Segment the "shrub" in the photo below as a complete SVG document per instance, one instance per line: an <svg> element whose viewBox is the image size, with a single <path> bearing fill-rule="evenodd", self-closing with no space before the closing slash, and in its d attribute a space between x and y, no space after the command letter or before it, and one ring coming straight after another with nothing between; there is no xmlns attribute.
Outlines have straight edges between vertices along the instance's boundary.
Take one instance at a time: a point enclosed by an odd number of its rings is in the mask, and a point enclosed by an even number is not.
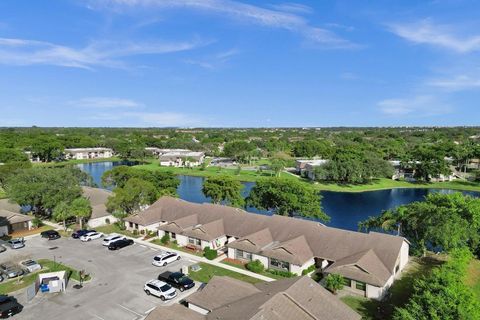
<svg viewBox="0 0 480 320"><path fill-rule="evenodd" d="M312 265L306 269L305 268L302 272L302 275L306 275L315 270L316 268L315 264Z"/></svg>
<svg viewBox="0 0 480 320"><path fill-rule="evenodd" d="M134 236L137 236L138 234L138 230L134 229L133 232L132 232Z"/></svg>
<svg viewBox="0 0 480 320"><path fill-rule="evenodd" d="M32 226L36 228L43 226L43 224L42 220L36 217L32 220Z"/></svg>
<svg viewBox="0 0 480 320"><path fill-rule="evenodd" d="M261 262L261 261L257 259L258 260L250 261L250 262L246 264L246 268L251 271L257 273L262 273L264 270L264 266Z"/></svg>
<svg viewBox="0 0 480 320"><path fill-rule="evenodd" d="M207 246L204 250L204 257L208 259L209 260L213 260L213 259L217 258L218 254L216 250L209 249L211 248Z"/></svg>
<svg viewBox="0 0 480 320"><path fill-rule="evenodd" d="M291 271L281 270L271 269L267 269L267 272L272 273L270 274L276 275L287 278L289 278L297 276L297 274L295 273L289 272Z"/></svg>
<svg viewBox="0 0 480 320"><path fill-rule="evenodd" d="M329 274L325 279L325 284L326 288L332 292L334 294L336 294L337 291L343 288L344 284L344 280L342 276L337 274Z"/></svg>
<svg viewBox="0 0 480 320"><path fill-rule="evenodd" d="M109 218L106 218L105 221L106 224L109 225L111 224L111 222Z"/></svg>
<svg viewBox="0 0 480 320"><path fill-rule="evenodd" d="M162 244L166 244L165 245L169 243L170 242L170 238L169 234L164 234L164 236L162 236L161 240L160 240Z"/></svg>

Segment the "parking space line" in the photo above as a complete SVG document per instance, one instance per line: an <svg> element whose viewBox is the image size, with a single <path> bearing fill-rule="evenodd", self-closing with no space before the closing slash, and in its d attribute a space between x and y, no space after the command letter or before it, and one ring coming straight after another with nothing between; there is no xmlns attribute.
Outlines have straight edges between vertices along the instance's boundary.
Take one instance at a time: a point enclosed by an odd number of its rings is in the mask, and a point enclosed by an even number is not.
<svg viewBox="0 0 480 320"><path fill-rule="evenodd" d="M150 250L155 251L156 251L158 250L154 248L150 248Z"/></svg>
<svg viewBox="0 0 480 320"><path fill-rule="evenodd" d="M144 248L148 248L144 245L140 244L139 246L143 247Z"/></svg>
<svg viewBox="0 0 480 320"><path fill-rule="evenodd" d="M146 315L147 315L157 307L152 307L152 308L146 311L145 314Z"/></svg>
<svg viewBox="0 0 480 320"><path fill-rule="evenodd" d="M143 318L143 315L134 311L135 310L132 310L120 304L117 304L117 305L126 310L138 316L142 316Z"/></svg>
<svg viewBox="0 0 480 320"><path fill-rule="evenodd" d="M106 320L105 319L95 314L91 314L98 319L102 320Z"/></svg>

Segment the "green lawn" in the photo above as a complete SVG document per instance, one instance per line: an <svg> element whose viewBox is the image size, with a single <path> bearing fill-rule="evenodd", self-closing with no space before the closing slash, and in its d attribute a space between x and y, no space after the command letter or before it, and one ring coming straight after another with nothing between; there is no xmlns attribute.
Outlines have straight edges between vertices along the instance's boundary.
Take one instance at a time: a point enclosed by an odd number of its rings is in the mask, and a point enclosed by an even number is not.
<svg viewBox="0 0 480 320"><path fill-rule="evenodd" d="M470 264L467 275L466 282L473 290L479 300L480 300L480 260L476 259L470 263Z"/></svg>
<svg viewBox="0 0 480 320"><path fill-rule="evenodd" d="M37 261L42 265L42 270L38 272L33 273L20 277L0 283L0 294L7 294L21 289L27 287L33 283L34 283L39 273L53 272L58 271L64 270L71 273L69 278L79 281L79 275L78 271L70 267L60 263L45 259L41 259ZM87 281L91 279L89 275L86 280Z"/></svg>
<svg viewBox="0 0 480 320"><path fill-rule="evenodd" d="M135 235L131 232L126 230L123 230L118 227L118 225L113 223L113 224L97 227L95 229L96 231L101 232L105 234L116 233L125 235L130 237L137 238L141 237L142 235L139 234Z"/></svg>
<svg viewBox="0 0 480 320"><path fill-rule="evenodd" d="M343 297L340 299L361 315L363 320L390 319L395 307L401 307L405 305L412 293L414 280L429 273L435 266L439 266L444 260L445 257L440 257L431 255L424 258L412 258L406 270L404 270L401 278L395 281L390 290L390 295L383 301L370 300L359 296L349 296Z"/></svg>
<svg viewBox="0 0 480 320"><path fill-rule="evenodd" d="M458 180L449 182L431 182L433 183L399 181L383 178L385 179L376 179L369 183L365 184L349 184L327 183L314 183L314 186L320 190L346 192L359 192L387 189L398 188L424 188L447 189L467 191L480 191L480 183L476 182L462 181Z"/></svg>
<svg viewBox="0 0 480 320"><path fill-rule="evenodd" d="M237 168L230 168L208 167L203 170L200 168L181 168L161 166L157 163L149 163L149 164L134 166L136 168L155 171L165 171L172 172L178 175L185 175L207 177L225 175L230 176L240 181L248 182L252 182L256 181L261 178L265 178L272 177L273 173L269 170L265 170L261 172L254 170L241 170L239 174L237 174ZM282 177L293 179L299 179L291 174L286 173L281 173Z"/></svg>
<svg viewBox="0 0 480 320"><path fill-rule="evenodd" d="M211 265L206 263L200 262L201 270L196 272L190 271L189 276L191 278L194 280L199 281L204 283L208 283L210 279L214 276L227 276L243 281L250 283L255 283L262 282L262 280L245 275L226 269Z"/></svg>
<svg viewBox="0 0 480 320"><path fill-rule="evenodd" d="M274 279L278 280L280 279L284 279L286 278L280 275L274 274L266 271L264 271L258 274ZM222 261L221 262L221 263L241 269L245 270L249 270L244 266L246 265L242 265L228 261L224 261L226 260Z"/></svg>
<svg viewBox="0 0 480 320"><path fill-rule="evenodd" d="M201 251L197 251L195 252L191 250L189 250L183 247L179 246L172 242L171 242L167 244L163 244L160 239L155 239L149 242L169 248L176 250L182 251L187 253L195 255L201 257L203 257L203 252Z"/></svg>

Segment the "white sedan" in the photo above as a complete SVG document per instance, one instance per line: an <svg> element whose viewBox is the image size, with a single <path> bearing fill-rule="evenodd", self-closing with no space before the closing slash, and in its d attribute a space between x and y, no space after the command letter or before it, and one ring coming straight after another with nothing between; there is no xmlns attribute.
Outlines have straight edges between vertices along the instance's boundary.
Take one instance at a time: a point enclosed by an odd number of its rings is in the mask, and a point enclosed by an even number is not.
<svg viewBox="0 0 480 320"><path fill-rule="evenodd" d="M98 239L102 237L103 237L103 233L99 232L88 232L88 233L80 237L80 240L84 242L87 242L93 240Z"/></svg>
<svg viewBox="0 0 480 320"><path fill-rule="evenodd" d="M20 263L23 268L29 272L34 272L42 269L41 265L36 262L37 261L31 260L25 260Z"/></svg>

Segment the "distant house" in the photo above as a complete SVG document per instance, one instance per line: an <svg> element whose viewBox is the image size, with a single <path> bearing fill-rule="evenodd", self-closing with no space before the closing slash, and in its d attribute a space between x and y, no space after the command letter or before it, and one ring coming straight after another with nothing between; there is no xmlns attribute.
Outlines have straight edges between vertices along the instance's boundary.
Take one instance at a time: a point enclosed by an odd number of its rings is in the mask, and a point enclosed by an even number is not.
<svg viewBox="0 0 480 320"><path fill-rule="evenodd" d="M197 152L185 149L171 149L149 148L145 148L145 150L152 153L153 155L158 156L159 160L161 166L184 167L193 167L201 165L204 161L205 157L205 152Z"/></svg>
<svg viewBox="0 0 480 320"><path fill-rule="evenodd" d="M298 159L300 160L296 160L296 165L295 169L297 174L303 177L306 177L312 180L316 179L315 178L315 168L327 163L328 161L329 160L321 159L315 159L311 160L305 159Z"/></svg>
<svg viewBox="0 0 480 320"><path fill-rule="evenodd" d="M165 195L145 210L124 219L127 230L157 230L159 236L168 235L181 246L195 247L202 249L208 247L227 253L228 258L246 262L258 259L266 268L292 272L299 275L314 264L319 271L341 274L356 287L361 288L354 292L370 298L381 299L408 262L409 244L404 238L376 232L362 233L327 227L317 222L275 215L269 216L249 213L240 209L221 205L192 203ZM355 269L356 273L348 273L349 269Z"/></svg>
<svg viewBox="0 0 480 320"><path fill-rule="evenodd" d="M335 296L306 276L261 283L252 284L224 276L214 276L205 287L187 297L185 301L186 307L179 304L168 307L161 306L156 308L147 316L145 320L158 320L162 319L175 320L256 320L346 320L360 320L361 316L348 307Z"/></svg>
<svg viewBox="0 0 480 320"><path fill-rule="evenodd" d="M408 164L404 165L401 161L397 160L390 160L389 163L394 167L394 173L391 180L403 180L413 182L417 181L415 174L415 169L413 168L414 164L420 163L419 161L413 162L413 161ZM437 176L430 176L431 182L439 182L452 181L458 178L453 172L451 174L445 175L441 174ZM450 164L453 159L445 157L445 161Z"/></svg>
<svg viewBox="0 0 480 320"><path fill-rule="evenodd" d="M8 235L14 232L28 230L32 229L32 223L33 217L21 213L21 209L18 205L10 203L7 199L0 199L0 236Z"/></svg>
<svg viewBox="0 0 480 320"><path fill-rule="evenodd" d="M65 159L69 160L70 159L82 160L85 159L92 159L109 158L113 157L113 150L109 148L96 147L94 148L68 148L64 150Z"/></svg>
<svg viewBox="0 0 480 320"><path fill-rule="evenodd" d="M104 189L95 188L87 187L83 187L83 196L87 198L90 202L92 207L92 214L87 224L92 228L116 222L118 219L113 216L112 214L107 211L106 204L108 197L112 195L112 192Z"/></svg>

